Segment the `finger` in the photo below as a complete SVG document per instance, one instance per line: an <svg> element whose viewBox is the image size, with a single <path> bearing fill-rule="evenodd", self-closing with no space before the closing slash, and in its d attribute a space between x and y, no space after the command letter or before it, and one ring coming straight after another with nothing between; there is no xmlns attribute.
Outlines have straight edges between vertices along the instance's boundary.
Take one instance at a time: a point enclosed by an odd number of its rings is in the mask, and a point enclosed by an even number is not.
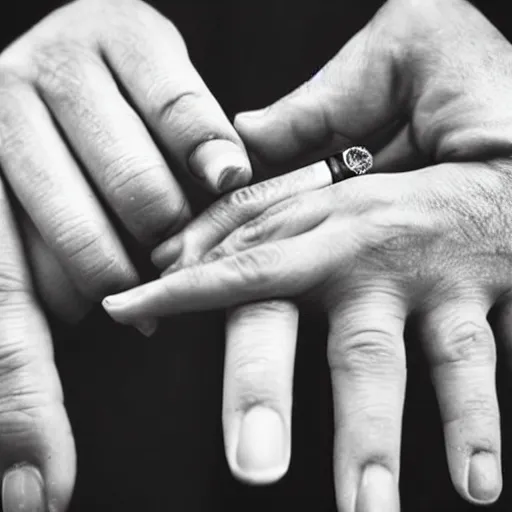
<svg viewBox="0 0 512 512"><path fill-rule="evenodd" d="M25 216L19 224L23 226L24 242L35 288L38 293L43 306L59 319L70 324L75 324L85 317L93 306L92 302L84 297L76 288L46 244L29 218Z"/></svg>
<svg viewBox="0 0 512 512"><path fill-rule="evenodd" d="M141 242L153 246L185 224L190 216L190 208L177 182L143 123L121 94L108 69L97 55L79 53L70 56L60 43L46 48L37 54L33 80L77 155L110 208L114 211L130 233Z"/></svg>
<svg viewBox="0 0 512 512"><path fill-rule="evenodd" d="M46 109L30 87L15 77L4 75L0 80L0 163L10 184L24 209L49 247L82 294L91 299L97 299L114 290L123 290L138 283L138 276L118 238L72 156L57 132Z"/></svg>
<svg viewBox="0 0 512 512"><path fill-rule="evenodd" d="M334 458L336 491L339 511L370 512L380 510L396 511L400 510L398 490L402 410L404 400L406 373L403 333L406 314L406 305L400 293L392 284L375 280L362 292L347 290L343 302L329 313L330 323L328 346L328 358L331 370L335 416L335 443Z"/></svg>
<svg viewBox="0 0 512 512"><path fill-rule="evenodd" d="M28 218L24 218L22 223L25 231L25 244L35 287L43 304L43 307L62 321L72 324L77 324L90 312L94 304L77 289L61 265ZM141 319L132 325L145 337L152 337L158 326L156 321L150 319Z"/></svg>
<svg viewBox="0 0 512 512"><path fill-rule="evenodd" d="M492 332L486 318L488 308L483 302L469 301L460 297L456 301L451 300L426 313L424 321L424 337L444 426L448 462L452 480L459 493L468 500L479 503L491 503L497 499L501 491L500 436L500 418L495 387L495 346Z"/></svg>
<svg viewBox="0 0 512 512"><path fill-rule="evenodd" d="M355 180L350 180L325 189L309 192L315 195L314 204L342 203L342 209L311 230L291 238L267 242L252 248L212 262L199 262L144 285L114 296L106 297L102 305L114 319L122 323L131 322L137 318L158 317L193 310L222 308L261 299L296 296L320 284L333 272L342 278L353 268L354 258L371 240L372 248L385 241L389 234L380 221L362 214L372 209L375 202L369 199L375 197L379 204L390 204L395 198L396 191L392 188L380 194L368 196L366 188L358 186L364 182L376 186L389 179L381 180L374 176L362 177ZM404 216L391 214L388 220L400 226ZM414 218L426 226L422 216ZM350 182L356 183L353 187Z"/></svg>
<svg viewBox="0 0 512 512"><path fill-rule="evenodd" d="M123 30L113 33L105 31L100 42L107 61L142 116L173 157L182 167L206 183L215 192L224 192L245 185L251 179L251 167L243 144L238 135L190 61L183 41L174 26L147 5L141 4L136 21L123 23Z"/></svg>
<svg viewBox="0 0 512 512"><path fill-rule="evenodd" d="M70 426L64 409L62 391L53 359L52 345L48 327L33 295L22 246L7 200L5 191L0 181L0 236L2 240L2 249L0 253L0 471L3 476L2 499L4 512L12 512L22 510L52 510L64 512L70 499L75 477L75 452Z"/></svg>
<svg viewBox="0 0 512 512"><path fill-rule="evenodd" d="M310 194L304 193L281 202L271 207L255 218L238 228L225 238L221 243L205 254L201 261L205 262L217 260L249 249L267 242L287 238L307 232L317 227L328 218L330 212L324 203L319 205ZM177 269L174 264L161 275L165 276Z"/></svg>
<svg viewBox="0 0 512 512"><path fill-rule="evenodd" d="M226 353L224 379L223 420L227 461L234 475L241 480L254 484L262 484L276 481L284 475L288 468L291 451L291 418L293 371L298 322L298 311L292 303L283 301L270 301L246 305L235 309L228 315Z"/></svg>
<svg viewBox="0 0 512 512"><path fill-rule="evenodd" d="M237 190L215 202L204 214L195 219L179 234L160 245L152 254L153 263L163 269L178 259L181 265L187 265L202 258L206 253L235 229L260 214L266 209L288 198L305 191L322 188L332 183L332 177L328 167L324 161L282 176Z"/></svg>
<svg viewBox="0 0 512 512"><path fill-rule="evenodd" d="M489 60L488 55L510 56L510 43L468 2L397 2L386 2L369 23L345 45L335 57L309 81L287 96L270 106L255 112L238 114L234 124L250 152L264 165L286 167L302 165L313 155L317 159L339 150L347 138L365 144L387 127L406 121L413 125L414 138L422 154L435 161L467 161L487 155L508 155L510 151L510 125L507 112L501 108L510 101L510 89L498 87L489 77L507 76L506 59ZM407 147L402 147L397 154L407 154ZM408 143L405 138L394 142ZM475 47L476 38L482 43ZM462 31L461 20L466 20Z"/></svg>
<svg viewBox="0 0 512 512"><path fill-rule="evenodd" d="M332 248L320 243L313 231L288 239L266 244L211 263L199 264L185 268L174 273L119 294L107 297L103 300L103 305L108 314L116 321L129 324L140 318L156 318L184 312L223 308L246 303L261 299L290 297L304 292L325 279L332 271ZM342 267L354 249L348 243L346 248L340 248L339 257L335 259L336 268Z"/></svg>
<svg viewBox="0 0 512 512"><path fill-rule="evenodd" d="M394 54L380 44L375 44L374 24L370 24L360 32L321 70L310 80L288 95L268 107L258 111L239 114L235 119L235 126L248 148L262 163L270 166L285 165L301 165L313 155L317 158L324 157L340 150L350 140L361 142L386 125L391 125L401 113L403 102L400 88L396 88L395 69L392 61Z"/></svg>

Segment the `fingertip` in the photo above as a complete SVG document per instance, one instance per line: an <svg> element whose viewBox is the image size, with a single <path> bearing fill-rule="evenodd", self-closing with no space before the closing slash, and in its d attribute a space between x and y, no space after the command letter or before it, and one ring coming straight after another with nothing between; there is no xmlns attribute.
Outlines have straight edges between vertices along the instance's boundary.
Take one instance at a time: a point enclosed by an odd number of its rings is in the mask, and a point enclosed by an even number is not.
<svg viewBox="0 0 512 512"><path fill-rule="evenodd" d="M116 309L122 306L124 302L121 296L121 300L118 295L124 295L122 294L117 295L113 295L105 297L102 301L101 304L105 312L115 321L121 323L121 321L116 313Z"/></svg>
<svg viewBox="0 0 512 512"><path fill-rule="evenodd" d="M288 470L290 459L290 437L289 430L281 416L277 411L265 406L255 405L243 414L242 418L236 420L238 423L232 433L234 437L229 444L228 460L233 475L242 481L255 485L263 485L273 483L282 478Z"/></svg>
<svg viewBox="0 0 512 512"><path fill-rule="evenodd" d="M137 304L134 305L130 291L119 294L105 297L102 302L102 306L106 313L116 322L125 325L131 326L138 330L144 337L151 338L158 328L159 322L158 318L147 316L137 310Z"/></svg>
<svg viewBox="0 0 512 512"><path fill-rule="evenodd" d="M364 471L361 480L358 491L356 508L356 512L376 512L381 510L385 510L391 512L399 512L400 508L400 504L398 486L391 472L386 468L382 466L374 464L370 464Z"/></svg>
<svg viewBox="0 0 512 512"><path fill-rule="evenodd" d="M497 500L502 490L502 481L500 468L496 455L486 451L474 453L470 460L468 475L468 491L472 499L483 504L491 504Z"/></svg>
<svg viewBox="0 0 512 512"><path fill-rule="evenodd" d="M38 469L29 464L20 464L12 467L5 472L2 483L2 510L5 512L20 512L24 511L39 512L43 512L47 509L46 496L43 479Z"/></svg>
<svg viewBox="0 0 512 512"><path fill-rule="evenodd" d="M208 187L214 192L223 192L245 185L250 181L252 174L250 163L247 154L243 148L234 142L224 139L213 139L200 144L191 155L189 159L189 163L191 171L196 177L205 182Z"/></svg>
<svg viewBox="0 0 512 512"><path fill-rule="evenodd" d="M117 296L109 296L102 299L101 305L106 314L115 322L122 324L126 324L125 323L116 312L116 308L117 302L116 303Z"/></svg>
<svg viewBox="0 0 512 512"><path fill-rule="evenodd" d="M163 270L173 263L180 255L183 249L183 241L182 237L178 235L179 236L174 236L164 242L154 249L151 255L151 261L159 270Z"/></svg>

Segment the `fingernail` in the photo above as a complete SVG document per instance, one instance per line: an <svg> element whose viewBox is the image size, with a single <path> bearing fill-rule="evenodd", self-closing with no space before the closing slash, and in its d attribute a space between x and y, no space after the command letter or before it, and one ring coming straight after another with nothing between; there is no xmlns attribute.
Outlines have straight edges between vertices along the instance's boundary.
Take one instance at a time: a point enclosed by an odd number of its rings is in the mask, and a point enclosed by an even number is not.
<svg viewBox="0 0 512 512"><path fill-rule="evenodd" d="M243 186L248 182L242 174L240 168L234 167L230 167L223 170L217 182L217 188L219 191L224 193L235 189Z"/></svg>
<svg viewBox="0 0 512 512"><path fill-rule="evenodd" d="M478 452L471 457L468 479L468 490L470 495L476 500L487 503L491 502L497 499L501 490L501 476L498 462L495 455L489 452Z"/></svg>
<svg viewBox="0 0 512 512"><path fill-rule="evenodd" d="M275 410L261 406L253 406L244 416L241 423L236 454L236 463L243 474L256 480L277 480L286 472L288 465L289 442L286 428L281 417Z"/></svg>
<svg viewBox="0 0 512 512"><path fill-rule="evenodd" d="M11 468L4 474L2 488L2 506L4 512L43 512L45 509L45 495L43 481L39 471L34 467L30 465L22 465Z"/></svg>
<svg viewBox="0 0 512 512"><path fill-rule="evenodd" d="M398 486L389 470L379 465L373 464L366 467L362 476L358 491L356 512L378 512L382 511L391 512L399 512L399 499Z"/></svg>
<svg viewBox="0 0 512 512"><path fill-rule="evenodd" d="M246 185L251 180L251 170L248 158L243 149L233 142L226 140L215 139L202 144L194 151L189 160L190 169L192 173L201 179L205 179L211 188L215 191L225 192L234 188Z"/></svg>
<svg viewBox="0 0 512 512"><path fill-rule="evenodd" d="M102 302L102 306L109 312L109 310L121 307L123 307L138 297L141 293L139 289L143 287L137 287L108 296L104 298Z"/></svg>
<svg viewBox="0 0 512 512"><path fill-rule="evenodd" d="M142 319L135 322L134 326L138 331L146 337L150 337L156 332L158 325L157 319Z"/></svg>
<svg viewBox="0 0 512 512"><path fill-rule="evenodd" d="M160 245L152 252L151 259L155 266L160 269L164 269L174 262L179 256L183 249L183 240L181 236L174 236Z"/></svg>
<svg viewBox="0 0 512 512"><path fill-rule="evenodd" d="M104 309L108 312L112 307L121 306L125 301L123 298L124 295L121 293L122 294L111 296L105 297L102 301L102 305Z"/></svg>

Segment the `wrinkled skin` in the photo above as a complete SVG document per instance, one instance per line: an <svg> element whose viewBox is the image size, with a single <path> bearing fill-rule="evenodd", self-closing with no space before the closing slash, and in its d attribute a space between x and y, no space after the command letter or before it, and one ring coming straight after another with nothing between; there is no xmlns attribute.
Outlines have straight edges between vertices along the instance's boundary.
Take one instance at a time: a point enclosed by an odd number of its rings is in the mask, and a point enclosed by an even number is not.
<svg viewBox="0 0 512 512"><path fill-rule="evenodd" d="M353 139L375 145L375 174L347 180L332 186L318 165L234 192L217 203L153 253L162 268L172 264L160 279L106 299L103 304L113 318L125 324L187 311L235 306L228 322L224 409L224 426L228 458L232 468L244 462L246 480L274 480L286 470L290 439L289 433L295 308L289 300L310 300L327 313L330 324L328 351L334 394L336 438L334 459L339 510L344 511L398 510L399 446L405 379L404 321L413 313L418 317L444 424L448 462L453 483L463 497L476 504L496 501L501 489L499 413L494 382L496 351L487 315L492 306L501 306L501 322L508 323L512 282L512 216L510 188L512 120L505 106L511 103L510 44L468 3L460 0L436 1L391 0L327 65L302 87L261 111L238 115L235 126L260 163L289 169L326 156ZM280 462L267 460L264 473L255 446L285 446ZM285 435L269 420L271 412L278 414L284 426ZM277 317L288 328L269 332ZM238 327L245 315L245 329Z"/></svg>
<svg viewBox="0 0 512 512"><path fill-rule="evenodd" d="M78 0L56 10L0 53L0 394L0 471L3 476L3 511L36 510L65 511L75 480L75 454L72 433L63 405L62 391L53 359L51 338L44 314L54 314L67 321L76 322L107 294L126 289L140 282L138 271L124 243L127 239L143 257L190 219L190 205L177 178L193 180L215 194L248 183L252 171L243 143L191 63L184 42L175 26L145 3L133 0ZM147 335L155 326L143 324L139 328ZM17 202L16 218L11 214Z"/></svg>

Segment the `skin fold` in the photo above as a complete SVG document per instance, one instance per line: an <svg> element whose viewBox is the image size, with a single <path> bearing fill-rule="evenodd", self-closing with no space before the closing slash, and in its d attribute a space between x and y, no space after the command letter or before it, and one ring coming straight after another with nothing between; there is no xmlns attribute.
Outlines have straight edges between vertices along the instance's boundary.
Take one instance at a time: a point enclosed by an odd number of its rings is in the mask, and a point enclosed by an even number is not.
<svg viewBox="0 0 512 512"><path fill-rule="evenodd" d="M264 304L283 321L297 315L289 300L314 303L329 316L328 356L334 393L335 421L334 475L340 511L398 509L399 447L405 376L404 324L411 314L417 315L441 411L451 478L460 495L475 504L495 502L501 489L499 414L494 385L496 352L487 313L496 304L508 309L510 286L510 148L512 124L504 105L510 103L509 44L467 1L388 1L366 27L305 85L262 110L238 115L234 124L256 160L271 168L292 169L329 155L353 141L365 142L388 130L387 142L375 147L375 173L325 187L309 177L319 175L310 168L230 193L154 252L154 261L167 270L160 279L105 299L104 307L115 320L127 324L184 312L227 307L255 331L237 331L228 320L224 410L224 427L228 460L237 473L231 446L247 442L245 422L262 421L248 446L262 446L261 431L267 433L267 442L289 445L290 435L283 437L276 423L272 428L261 407L278 413L286 429L290 424L290 387L293 350L282 350L279 340L293 339L295 324L290 321L286 336L258 338L257 328L277 321L259 313L250 321L252 300L260 311ZM274 460L267 465L273 469L285 467L289 449L284 448L278 465ZM241 379L237 366L247 369Z"/></svg>
<svg viewBox="0 0 512 512"><path fill-rule="evenodd" d="M175 261L184 269L166 276L144 300L109 310L113 316L151 334L158 316L190 309L235 306L229 310L223 415L228 464L236 477L254 484L272 483L286 472L290 458L291 394L299 300L312 297L330 317L329 357L336 393L336 486L340 511L396 509L401 411L405 378L402 322L412 310L421 315L444 420L452 480L462 496L475 503L491 503L500 492L498 412L492 382L494 351L485 313L497 301L508 306L509 216L508 184L511 125L505 105L510 104L509 44L474 8L460 0L392 0L307 84L263 111L236 117L234 128L191 63L179 29L148 5L134 0L78 0L53 12L0 53L0 311L0 458L3 510L66 510L73 489L76 468L74 444L54 361L47 312L75 321L106 296L136 286L142 279L124 240L126 236L162 270ZM253 167L263 166L271 176L300 167L338 151L349 141L368 144L375 153L375 170L386 175L368 176L329 187L325 168L313 167L227 195L190 225L191 208L182 183L188 180L217 195L248 184ZM389 173L424 169L398 176Z"/></svg>

